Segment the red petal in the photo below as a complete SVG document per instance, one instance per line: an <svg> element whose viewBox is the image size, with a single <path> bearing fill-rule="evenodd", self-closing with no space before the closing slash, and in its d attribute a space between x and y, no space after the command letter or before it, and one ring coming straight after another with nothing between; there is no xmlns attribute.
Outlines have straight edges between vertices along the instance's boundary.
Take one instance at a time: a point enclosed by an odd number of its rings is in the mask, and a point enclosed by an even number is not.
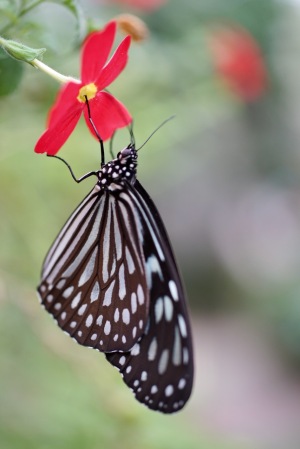
<svg viewBox="0 0 300 449"><path fill-rule="evenodd" d="M123 40L118 47L110 60L103 69L95 81L95 83L100 91L105 88L112 83L124 68L127 62L128 58L128 51L130 44L131 40L130 36L126 36Z"/></svg>
<svg viewBox="0 0 300 449"><path fill-rule="evenodd" d="M125 4L127 6L142 10L143 11L150 12L155 10L159 8L166 3L167 0L113 0L114 4L115 3Z"/></svg>
<svg viewBox="0 0 300 449"><path fill-rule="evenodd" d="M82 85L71 82L65 85L59 92L56 99L54 104L49 112L47 123L49 128L57 123L63 121L67 112L71 109L76 110L80 105L80 109L84 109L78 101L77 98L79 90Z"/></svg>
<svg viewBox="0 0 300 449"><path fill-rule="evenodd" d="M64 115L61 120L54 123L45 131L39 139L35 147L35 152L39 153L43 153L45 152L50 155L55 155L59 150L68 138L72 132L76 125L80 117L84 103L82 103L82 108L79 102L77 108L71 107L68 111L64 111Z"/></svg>
<svg viewBox="0 0 300 449"><path fill-rule="evenodd" d="M91 112L91 116L97 130L101 137L104 141L110 138L117 129L127 126L132 120L132 118L125 106L110 94L106 92L100 92L94 99L89 102ZM85 108L84 113L85 119L92 134L96 137L94 130L90 123L88 116L87 108Z"/></svg>
<svg viewBox="0 0 300 449"><path fill-rule="evenodd" d="M106 62L111 50L115 37L117 26L116 22L113 21L108 23L104 30L90 34L85 41L82 48L81 65L81 79L84 85L95 81L96 77L98 76Z"/></svg>
<svg viewBox="0 0 300 449"><path fill-rule="evenodd" d="M238 26L221 27L215 31L211 38L210 43L213 57L217 72L240 97L246 101L252 101L257 99L262 96L266 89L267 85L267 71L261 51L258 44L250 33L244 29Z"/></svg>

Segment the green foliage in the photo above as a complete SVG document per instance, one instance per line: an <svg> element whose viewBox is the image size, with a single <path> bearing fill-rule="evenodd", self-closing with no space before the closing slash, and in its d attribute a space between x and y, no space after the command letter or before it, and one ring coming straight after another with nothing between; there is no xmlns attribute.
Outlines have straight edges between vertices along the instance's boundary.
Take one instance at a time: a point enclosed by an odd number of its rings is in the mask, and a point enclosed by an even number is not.
<svg viewBox="0 0 300 449"><path fill-rule="evenodd" d="M4 96L9 94L13 92L18 86L22 78L23 72L23 66L17 61L13 59L9 56L0 48L0 96Z"/></svg>

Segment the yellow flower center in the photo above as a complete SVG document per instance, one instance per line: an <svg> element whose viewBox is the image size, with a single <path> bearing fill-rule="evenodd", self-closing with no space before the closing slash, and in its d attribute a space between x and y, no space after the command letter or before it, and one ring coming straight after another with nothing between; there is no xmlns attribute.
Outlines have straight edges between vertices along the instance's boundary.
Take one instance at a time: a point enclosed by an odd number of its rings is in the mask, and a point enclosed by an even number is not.
<svg viewBox="0 0 300 449"><path fill-rule="evenodd" d="M96 85L94 83L90 83L80 88L79 93L77 97L77 101L85 103L86 102L86 98L89 100L94 98L96 96L97 90L98 90Z"/></svg>

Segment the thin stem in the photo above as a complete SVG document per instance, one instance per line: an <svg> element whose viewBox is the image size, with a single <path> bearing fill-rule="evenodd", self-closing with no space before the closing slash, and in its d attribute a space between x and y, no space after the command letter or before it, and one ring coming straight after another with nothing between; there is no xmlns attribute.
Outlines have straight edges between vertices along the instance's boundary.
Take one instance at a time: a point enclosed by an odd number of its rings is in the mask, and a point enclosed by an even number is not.
<svg viewBox="0 0 300 449"><path fill-rule="evenodd" d="M39 60L38 59L34 59L30 64L34 66L35 68L39 69L50 76L58 81L58 82L63 83L72 82L76 83L80 83L80 80L77 79L72 77L63 75L48 66Z"/></svg>
<svg viewBox="0 0 300 449"><path fill-rule="evenodd" d="M115 157L113 151L113 140L116 133L117 132L114 132L111 137L110 140L109 148L110 154L113 160Z"/></svg>

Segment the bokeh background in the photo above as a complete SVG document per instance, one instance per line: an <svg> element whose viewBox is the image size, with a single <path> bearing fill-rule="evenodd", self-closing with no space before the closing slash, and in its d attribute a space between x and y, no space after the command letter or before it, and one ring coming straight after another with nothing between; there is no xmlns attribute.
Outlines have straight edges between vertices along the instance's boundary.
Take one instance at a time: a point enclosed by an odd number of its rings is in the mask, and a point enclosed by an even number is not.
<svg viewBox="0 0 300 449"><path fill-rule="evenodd" d="M81 1L78 19L62 4L74 2L44 2L23 16L14 15L27 1L0 1L0 33L34 47L48 47L43 61L64 74L78 75L80 42L87 30L84 14L99 28L119 13L132 12L144 20L150 31L148 39L131 47L129 65L110 90L127 105L134 118L134 132L139 146L163 120L175 113L176 118L158 131L140 152L138 177L158 206L169 231L185 281L191 312L195 345L196 375L193 395L183 411L173 416L159 415L138 404L117 373L100 354L78 346L62 332L40 307L35 292L44 255L67 217L92 186L91 180L76 186L63 164L33 153L35 142L44 129L47 112L55 97L58 85L38 71L14 61L11 68L11 82L0 85L0 242L0 447L4 449L24 448L37 449L103 449L300 449L300 112L300 2L293 0L182 0ZM99 167L99 148L82 122L60 153L71 165L78 176ZM129 142L128 131L122 129L116 137L115 150L122 148ZM0 75L8 68L0 54Z"/></svg>

